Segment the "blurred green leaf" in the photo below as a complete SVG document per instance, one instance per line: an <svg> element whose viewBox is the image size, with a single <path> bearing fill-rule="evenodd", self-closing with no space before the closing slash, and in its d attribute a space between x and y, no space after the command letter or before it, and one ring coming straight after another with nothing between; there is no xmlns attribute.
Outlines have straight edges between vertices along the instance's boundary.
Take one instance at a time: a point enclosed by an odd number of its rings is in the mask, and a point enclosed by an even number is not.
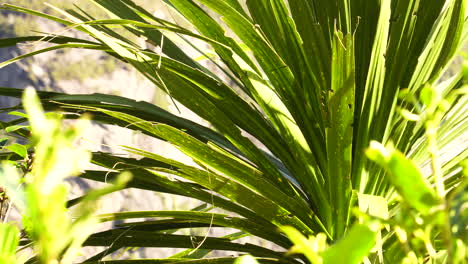
<svg viewBox="0 0 468 264"><path fill-rule="evenodd" d="M28 118L27 114L26 114L22 112L17 111L13 111L8 113L9 115L13 115L25 118Z"/></svg>
<svg viewBox="0 0 468 264"><path fill-rule="evenodd" d="M370 222L363 224L355 224L347 233L343 238L326 250L322 254L324 264L344 263L355 264L361 263L375 245L376 241L377 233L380 229L380 223L376 222Z"/></svg>
<svg viewBox="0 0 468 264"><path fill-rule="evenodd" d="M323 259L321 255L328 247L326 239L326 236L322 233L317 234L317 236L311 236L307 238L300 232L293 228L289 226L285 226L281 227L281 229L295 245L289 250L288 254L295 254L297 253L304 254L311 263L316 264L323 264Z"/></svg>
<svg viewBox="0 0 468 264"><path fill-rule="evenodd" d="M235 259L237 260L233 263L236 264L258 264L258 262L255 258L250 255L245 255Z"/></svg>
<svg viewBox="0 0 468 264"><path fill-rule="evenodd" d="M449 210L450 222L453 236L457 238L462 240L468 246L468 229L467 225L468 221L468 211L466 208L468 205L468 181L466 177L464 182L454 190L450 197L449 203L450 207Z"/></svg>
<svg viewBox="0 0 468 264"><path fill-rule="evenodd" d="M409 205L413 207L425 215L429 214L439 203L439 200L434 190L415 164L410 160L405 157L402 153L395 149L390 144L386 147L377 142L373 141L370 146L366 151L366 153L369 158L388 170L390 179L399 193Z"/></svg>
<svg viewBox="0 0 468 264"><path fill-rule="evenodd" d="M0 223L0 263L16 263L16 251L19 244L19 229L15 226L10 224Z"/></svg>
<svg viewBox="0 0 468 264"><path fill-rule="evenodd" d="M4 148L9 150L17 154L23 158L26 158L28 154L28 148L27 146L16 143L14 143L5 147Z"/></svg>
<svg viewBox="0 0 468 264"><path fill-rule="evenodd" d="M12 126L9 126L5 128L5 131L9 133L12 132L16 131L16 130L24 128L28 128L30 126L22 125L16 125Z"/></svg>

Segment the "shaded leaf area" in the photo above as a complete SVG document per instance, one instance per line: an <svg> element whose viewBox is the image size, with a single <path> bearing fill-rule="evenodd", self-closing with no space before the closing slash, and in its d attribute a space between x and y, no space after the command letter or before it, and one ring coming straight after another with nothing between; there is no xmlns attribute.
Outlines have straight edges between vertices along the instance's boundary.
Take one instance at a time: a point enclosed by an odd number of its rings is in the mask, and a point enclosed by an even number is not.
<svg viewBox="0 0 468 264"><path fill-rule="evenodd" d="M89 238L84 244L84 246L108 246L112 245L116 247L156 247L189 248L194 248L198 246L203 249L210 249L246 252L256 256L264 257L281 258L283 257L283 253L270 250L265 248L250 244L242 244L230 242L228 239L204 237L200 236L168 235L170 234L152 234L149 237L147 232L135 231L130 231L114 229L108 233L97 233Z"/></svg>
<svg viewBox="0 0 468 264"><path fill-rule="evenodd" d="M161 264L168 263L191 264L231 264L235 262L236 258L232 257L233 258L218 258L198 259L192 260L172 258L168 259L145 259L137 260L139 259L131 260L106 260L105 263L128 264ZM278 263L278 261L274 259L264 258L255 258L261 263ZM103 261L87 261L82 264L97 264Z"/></svg>

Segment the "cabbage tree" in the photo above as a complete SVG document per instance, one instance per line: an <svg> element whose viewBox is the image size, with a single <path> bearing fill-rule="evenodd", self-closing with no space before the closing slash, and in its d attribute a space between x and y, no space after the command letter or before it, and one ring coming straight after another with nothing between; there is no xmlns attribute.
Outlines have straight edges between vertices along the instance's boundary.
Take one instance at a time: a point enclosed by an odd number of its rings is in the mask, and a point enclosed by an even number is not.
<svg viewBox="0 0 468 264"><path fill-rule="evenodd" d="M94 121L133 129L172 144L196 162L194 166L129 146L125 150L142 158L136 159L98 152L93 154L92 162L110 171L86 171L80 177L104 182L124 170L130 170L134 176L129 187L190 197L224 210L226 214L197 210L179 211L122 212L100 216L102 221L123 220L146 217L158 219L127 224L91 236L84 244L90 246L108 246L105 251L89 260L96 260L122 247L168 247L189 249L172 257L178 261L203 257L211 250L228 250L251 254L266 262L301 262L293 257L285 258L283 253L256 245L236 243L235 239L246 235L260 237L286 249L293 245L278 227L291 226L306 236L324 234L329 244L333 244L345 235L358 220L352 209L367 199L383 199L382 207L388 207L390 215L398 213L399 200L385 170L366 158L365 151L372 140L386 144L392 142L396 148L420 165L426 164L430 157L423 121L407 120L412 111L424 116L426 107L410 99L419 98L423 87L431 86L443 96L454 95L453 103L445 111L438 129L437 145L442 149L464 136L468 126L466 93L461 92L466 81L461 70L450 77L445 73L467 38L466 0L358 0L354 1L340 0L165 0L172 15L189 23L187 28L174 22L158 18L130 0L90 0L109 14L111 18L94 18L81 9L65 10L54 8L56 16L5 3L2 8L45 18L82 32L92 38L81 39L58 35L27 36L0 40L0 47L14 46L24 42L43 41L52 45L1 63L2 67L28 57L52 50L74 48L99 50L121 60L137 70L176 101L206 120L210 126L195 123L152 104L107 94L73 95L50 92L39 93L45 109L62 111L70 119L91 111ZM468 153L462 146L441 164L448 191L462 182L461 172L456 166ZM229 227L240 231L224 237L198 237L170 234L175 230L195 227ZM404 251L392 233L382 230L384 258L390 259ZM208 69L186 48L191 45L215 65ZM148 49L132 41L130 33L160 49ZM2 87L1 95L19 97L22 93L18 89ZM206 43L210 49L200 48L190 43L194 39ZM233 258L205 259L205 261L232 262ZM17 120L5 125L14 125L23 121ZM434 182L432 175L427 175L429 182Z"/></svg>

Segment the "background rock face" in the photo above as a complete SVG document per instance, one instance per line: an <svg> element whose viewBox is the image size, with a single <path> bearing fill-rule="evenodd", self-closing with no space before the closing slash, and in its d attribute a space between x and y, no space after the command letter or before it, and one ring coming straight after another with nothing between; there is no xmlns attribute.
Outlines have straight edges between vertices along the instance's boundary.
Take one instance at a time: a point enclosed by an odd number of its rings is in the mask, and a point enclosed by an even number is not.
<svg viewBox="0 0 468 264"><path fill-rule="evenodd" d="M104 93L117 95L158 104L175 113L179 114L165 94L133 69L128 68L124 64L101 52L82 50L64 50L46 53L18 63L10 65L0 70L0 86L18 88L32 87L39 90L59 91L74 94ZM124 145L142 149L186 162L192 161L168 144L138 133L120 127L94 124L81 141L82 145L90 150L126 154L119 146ZM127 189L122 191L109 195L101 201L100 213L106 213L131 210L170 210L175 208L189 210L201 203L187 198L133 189ZM83 36L72 30L64 32L64 27L52 22L29 17L11 12L3 11L0 14L0 38L30 35L34 34L30 29L45 32L65 33L71 36ZM181 250L167 249L147 249L128 252L123 256L160 258L169 256ZM71 188L71 198L83 195L87 189L97 187L102 184L78 178L69 181ZM33 43L19 48L0 49L0 61L5 61L25 52L46 46L42 44ZM9 0L4 2L44 11L51 11L43 5L41 0ZM91 7L89 1L83 0L77 1L57 0L48 2L63 7L75 3L91 12L100 13ZM138 1L158 16L164 16L160 1L147 0ZM18 104L19 100L0 96L0 109ZM197 122L203 121L179 104L180 114ZM90 256L104 249L91 249L87 248L84 255ZM188 231L198 235L206 235L207 229ZM1 114L0 119L4 121L12 118L5 114ZM98 229L105 229L116 223L104 224ZM13 213L10 219L18 218L18 214Z"/></svg>

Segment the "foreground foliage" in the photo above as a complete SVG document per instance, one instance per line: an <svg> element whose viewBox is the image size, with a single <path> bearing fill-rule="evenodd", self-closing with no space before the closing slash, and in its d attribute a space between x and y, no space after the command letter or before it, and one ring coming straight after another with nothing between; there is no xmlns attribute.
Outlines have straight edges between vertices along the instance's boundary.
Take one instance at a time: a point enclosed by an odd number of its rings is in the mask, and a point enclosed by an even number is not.
<svg viewBox="0 0 468 264"><path fill-rule="evenodd" d="M80 118L73 126L65 127L59 114L53 113L45 114L33 90L26 90L23 100L30 126L23 128L30 131L32 136L30 147L34 149L34 155L30 155L27 151L20 151L27 146L17 144L14 150L27 162L4 161L0 169L0 184L6 188L8 197L18 208L22 214L22 224L33 243L38 259L44 264L63 263L71 263L79 255L82 243L88 238L98 223L98 219L94 214L96 206L95 201L101 196L124 188L129 176L121 176L117 184L106 188L89 192L86 196L82 197L80 206L73 213L73 221L67 210L67 188L64 182L65 177L77 175L87 166L90 159L90 152L77 148L76 141L90 121ZM0 263L12 264L25 262L15 256L19 242L19 232L14 225L0 223ZM7 220L9 210L2 216L2 220ZM15 113L24 117L23 113Z"/></svg>
<svg viewBox="0 0 468 264"><path fill-rule="evenodd" d="M293 245L278 227L291 226L303 236L325 235L321 241L338 246L353 234L354 228L370 226L358 224L367 212L382 225L391 219L418 219L433 215L432 209L451 219L424 226L447 227L441 232L423 232L423 246L402 244L402 235L420 234L419 229L398 231L370 227L369 239L376 240L380 250L374 250L367 260L374 263L410 261L415 253L417 261L433 261L439 251L450 261L455 260L459 240L444 238L456 234L451 225L463 226L463 216L449 214L450 201L458 201L457 190L464 178L458 165L468 154L463 147L451 153L448 159L442 160L436 158L463 136L468 127L467 113L466 79L461 72L443 79L444 72L468 35L464 0L437 1L308 1L259 0L243 2L235 0L167 0L174 16L183 17L191 24L191 28L183 28L174 23L157 18L129 0L93 0L111 14L114 19L97 20L79 10L56 10L61 16L53 16L8 4L5 8L46 18L83 32L92 37L93 41L53 35L1 39L0 46L11 46L27 41L43 41L56 44L2 63L2 67L29 56L56 49L77 48L101 50L131 65L173 98L210 123L211 128L187 120L151 104L111 95L70 95L47 92L38 93L46 110L61 110L70 119L90 111L97 122L127 127L173 144L197 163L195 167L129 146L123 147L127 152L144 157L138 160L102 153L93 153L92 161L110 171L86 171L80 177L100 181L115 177L118 171L131 170L135 177L127 186L191 197L232 213L228 215L206 211L173 211L123 212L99 216L101 221L122 220L151 217L159 220L135 222L93 235L83 243L88 246L108 246L105 251L89 260L93 262L123 247L166 247L191 248L173 257L172 261L204 257L213 249L239 251L259 257L261 262L299 262L298 258L258 246L232 242L242 235L256 236L270 241L286 249ZM166 234L171 230L195 227L230 227L242 231L222 238ZM405 155L421 166L433 159L432 174L424 176L412 165L415 183L393 172L393 157L406 161ZM211 71L185 51L191 44L189 37L209 43L212 50L202 50L192 45L218 68L216 72ZM159 47L160 51L144 49L115 31L115 27L121 27ZM11 88L0 88L0 94L20 97L21 91ZM368 153L379 165L367 159L364 150L375 140ZM358 263L373 247L369 247L352 263ZM3 125L9 128L25 121L20 119ZM232 262L232 257L205 261ZM20 138L23 130L9 129ZM251 137L259 141L264 148L252 142ZM352 214L357 205L362 213ZM441 98L448 98L449 103L441 104ZM409 211L415 218L405 217ZM431 184L437 186L432 193Z"/></svg>

